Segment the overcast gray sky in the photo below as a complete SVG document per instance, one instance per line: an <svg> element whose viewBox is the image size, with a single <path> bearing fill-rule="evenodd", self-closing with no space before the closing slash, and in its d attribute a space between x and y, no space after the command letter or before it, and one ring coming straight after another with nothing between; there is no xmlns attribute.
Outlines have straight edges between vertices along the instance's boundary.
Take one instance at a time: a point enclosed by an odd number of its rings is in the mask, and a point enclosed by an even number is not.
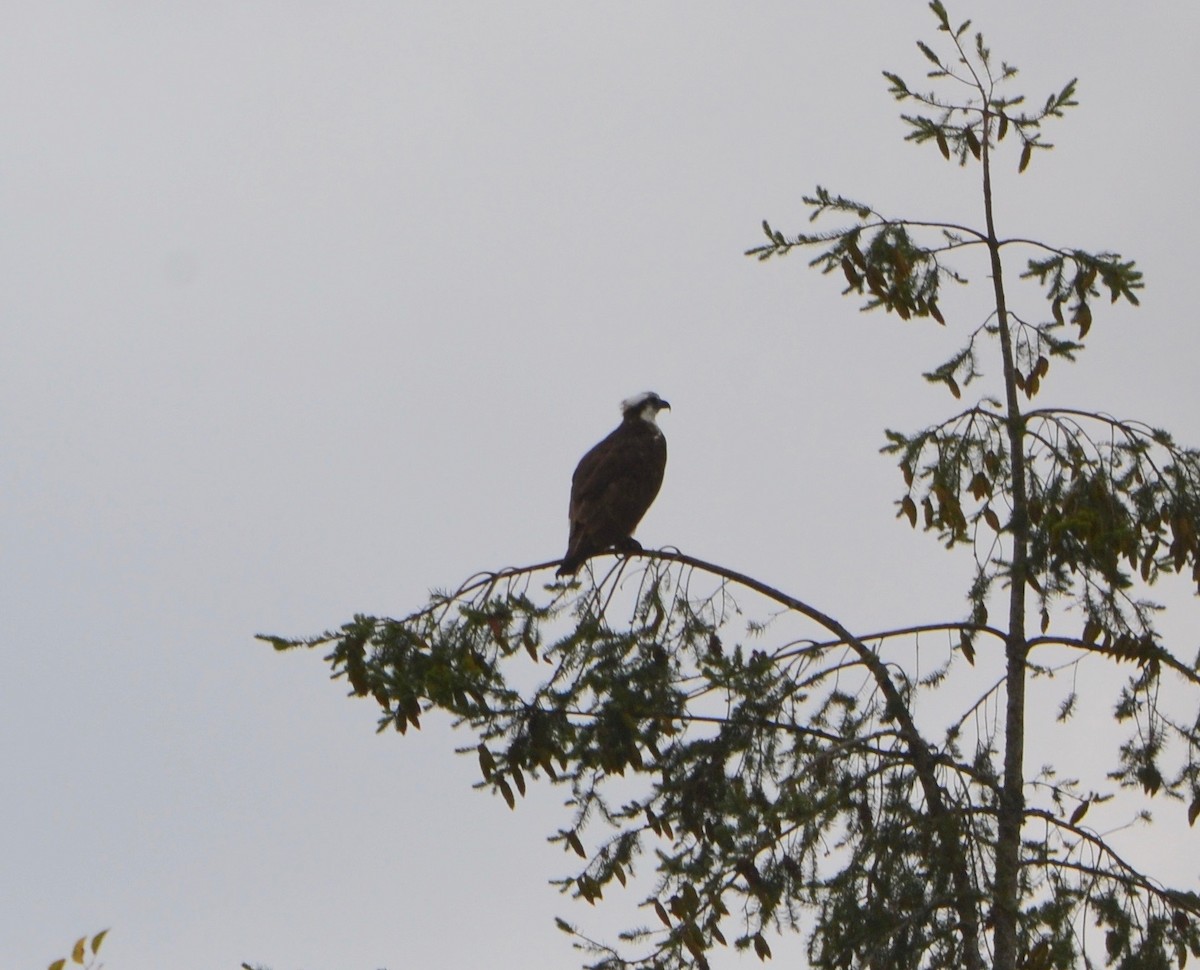
<svg viewBox="0 0 1200 970"><path fill-rule="evenodd" d="M702 4L142 2L7 4L0 34L0 387L4 660L0 683L0 965L42 968L81 934L109 926L108 967L234 967L244 960L283 970L576 965L552 915L588 917L545 883L568 866L543 837L557 827L559 792L537 792L515 812L469 788L478 770L437 717L415 736L374 735L374 707L347 698L316 655L274 655L253 632L315 633L362 611L398 615L475 571L561 555L569 474L581 453L615 424L620 398L653 387L674 404L662 421L672 452L665 485L639 536L758 575L861 629L958 612L970 565L893 520L900 479L878 451L884 425L912 429L949 411L949 398L920 379L978 319L983 290L955 304L949 328L860 314L799 257L763 266L742 257L764 216L786 231L803 226L800 196L819 182L899 213L975 220L972 176L906 143L880 70L918 78L926 66L911 42L934 33L924 2ZM1100 312L1080 367L1052 370L1042 399L1142 417L1200 443L1194 252L1198 9L1193 1L1009 0L949 5L984 28L997 55L1017 64L1034 103L1078 74L1082 106L1050 134L1060 148L1000 182L1000 232L1123 252L1148 274L1143 309ZM1198 608L1183 595L1178 623L1194 630Z"/></svg>

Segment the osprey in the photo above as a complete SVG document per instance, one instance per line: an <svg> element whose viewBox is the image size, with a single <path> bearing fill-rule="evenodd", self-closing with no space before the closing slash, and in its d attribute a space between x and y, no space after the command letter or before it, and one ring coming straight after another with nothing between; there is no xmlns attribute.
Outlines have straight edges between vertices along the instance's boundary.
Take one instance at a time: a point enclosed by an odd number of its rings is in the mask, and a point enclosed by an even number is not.
<svg viewBox="0 0 1200 970"><path fill-rule="evenodd" d="M622 402L623 420L616 429L584 455L573 474L569 510L570 531L567 551L556 575L574 575L587 558L613 548L628 552L642 549L631 535L660 490L667 458L665 438L656 423L657 412L671 406L654 392L644 392Z"/></svg>

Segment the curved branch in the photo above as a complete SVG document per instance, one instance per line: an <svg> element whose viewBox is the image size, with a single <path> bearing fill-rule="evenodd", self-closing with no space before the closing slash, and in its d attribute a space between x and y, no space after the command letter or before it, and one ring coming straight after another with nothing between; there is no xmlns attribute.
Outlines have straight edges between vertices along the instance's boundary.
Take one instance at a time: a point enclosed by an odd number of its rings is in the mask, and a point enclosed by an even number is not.
<svg viewBox="0 0 1200 970"><path fill-rule="evenodd" d="M1050 645L1074 648L1085 652L1098 654L1119 661L1132 659L1112 647L1106 647L1097 643L1091 643L1079 638L1059 636L1037 636L1028 641L1029 647ZM1163 648L1157 646L1148 655L1164 664L1193 684L1200 686L1200 673L1177 659Z"/></svg>
<svg viewBox="0 0 1200 970"><path fill-rule="evenodd" d="M831 632L855 651L872 675L885 698L888 711L896 720L909 751L930 811L951 865L951 874L957 888L958 912L967 938L964 949L969 967L978 968L978 917L971 903L975 895L964 850L959 838L955 815L947 805L936 773L938 759L917 728L900 692L879 656L837 620L804 602L748 575L677 552L643 550L632 554L652 559L677 562L722 578L752 590L812 620Z"/></svg>
<svg viewBox="0 0 1200 970"><path fill-rule="evenodd" d="M1153 881L1117 854L1104 839L1076 825L1065 822L1050 812L1042 809L1026 809L1026 817L1040 818L1056 828L1067 831L1111 859L1120 872L1092 867L1062 859L1026 860L1025 865L1037 864L1046 868L1068 868L1139 888L1176 906L1187 909L1195 915L1200 916L1200 906L1193 902L1184 894L1170 889Z"/></svg>
<svg viewBox="0 0 1200 970"><path fill-rule="evenodd" d="M918 625L868 633L860 636L861 641L878 641L935 632L959 632L980 633L991 636L1003 642L1007 636L1003 631L991 626L967 621L951 621L940 623ZM808 642L799 647L774 654L772 659L783 660L815 651L846 645L846 641L842 639Z"/></svg>

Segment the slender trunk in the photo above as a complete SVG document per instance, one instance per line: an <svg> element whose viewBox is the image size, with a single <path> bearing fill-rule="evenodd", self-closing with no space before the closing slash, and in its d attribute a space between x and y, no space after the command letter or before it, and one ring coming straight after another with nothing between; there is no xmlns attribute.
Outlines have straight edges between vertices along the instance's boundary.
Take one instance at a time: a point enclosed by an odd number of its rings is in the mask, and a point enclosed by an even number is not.
<svg viewBox="0 0 1200 970"><path fill-rule="evenodd" d="M998 810L993 910L994 930L994 970L1014 970L1017 964L1018 932L1019 849L1024 810L1024 722L1027 644L1026 631L1026 596L1028 537L1029 529L1023 419L1019 404L1012 336L1007 312L999 244L995 229L992 201L989 145L991 120L985 115L982 154L984 204L999 337L1002 351L1006 402L1008 446L1012 480L1012 514L1009 526L1012 540L1009 611L1006 647L1006 704L1004 766Z"/></svg>

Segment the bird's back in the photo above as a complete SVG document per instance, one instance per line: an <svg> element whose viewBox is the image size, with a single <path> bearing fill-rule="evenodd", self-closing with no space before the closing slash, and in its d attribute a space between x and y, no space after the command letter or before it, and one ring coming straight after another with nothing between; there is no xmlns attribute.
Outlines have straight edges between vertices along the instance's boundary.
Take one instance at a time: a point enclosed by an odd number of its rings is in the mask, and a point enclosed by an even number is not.
<svg viewBox="0 0 1200 970"><path fill-rule="evenodd" d="M661 430L651 422L634 418L627 420L581 458L573 476L569 510L570 534L568 550L559 574L573 573L584 560L616 544L628 541L659 491L664 477L666 458L666 442Z"/></svg>

